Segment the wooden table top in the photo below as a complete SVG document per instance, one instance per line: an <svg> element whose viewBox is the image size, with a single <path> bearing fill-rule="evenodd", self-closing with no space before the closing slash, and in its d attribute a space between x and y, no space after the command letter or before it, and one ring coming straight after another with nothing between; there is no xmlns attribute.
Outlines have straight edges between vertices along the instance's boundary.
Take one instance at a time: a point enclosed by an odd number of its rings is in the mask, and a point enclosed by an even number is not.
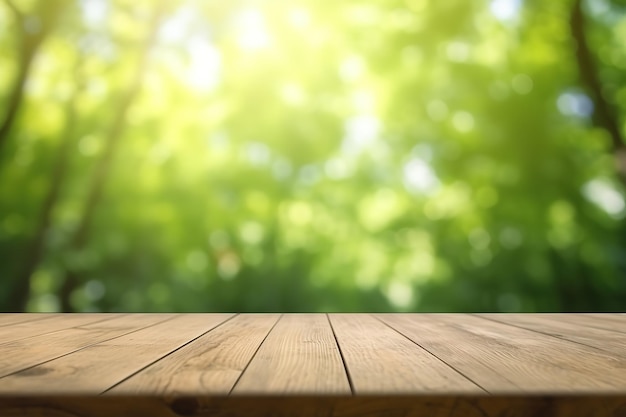
<svg viewBox="0 0 626 417"><path fill-rule="evenodd" d="M0 314L0 415L89 416L130 415L178 416L194 415L419 416L469 416L540 415L548 409L550 416L626 415L626 314L189 314L94 314Z"/></svg>

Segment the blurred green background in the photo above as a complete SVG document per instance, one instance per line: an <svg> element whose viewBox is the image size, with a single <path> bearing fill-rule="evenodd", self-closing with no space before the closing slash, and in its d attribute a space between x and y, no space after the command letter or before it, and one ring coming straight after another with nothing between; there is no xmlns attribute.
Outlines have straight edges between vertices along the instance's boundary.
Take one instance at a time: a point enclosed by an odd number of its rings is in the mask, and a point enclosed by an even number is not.
<svg viewBox="0 0 626 417"><path fill-rule="evenodd" d="M505 311L624 311L626 307L626 144L626 2L613 0L563 1L517 0L362 0L356 1L282 0L0 0L0 311L245 311Z"/></svg>

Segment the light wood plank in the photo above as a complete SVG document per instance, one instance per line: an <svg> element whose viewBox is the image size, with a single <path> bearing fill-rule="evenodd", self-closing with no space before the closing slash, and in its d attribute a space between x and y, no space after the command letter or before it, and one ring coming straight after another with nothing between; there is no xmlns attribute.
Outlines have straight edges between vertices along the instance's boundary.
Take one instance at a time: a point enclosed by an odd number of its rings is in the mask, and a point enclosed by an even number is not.
<svg viewBox="0 0 626 417"><path fill-rule="evenodd" d="M70 354L0 379L0 394L31 393L42 394L46 393L79 395L98 394L102 392L201 335L233 316L232 314L188 314L175 317L152 325L90 346ZM59 381L63 381L63 384L55 383Z"/></svg>
<svg viewBox="0 0 626 417"><path fill-rule="evenodd" d="M581 345L531 331L473 316L453 314L388 315L380 314L379 318L443 360L493 394L521 393L525 392L543 394L566 393L588 394L611 393L624 393L626 389L626 361Z"/></svg>
<svg viewBox="0 0 626 417"><path fill-rule="evenodd" d="M477 316L554 336L562 339L571 341L594 348L606 351L615 356L626 358L626 334L610 330L601 329L593 327L588 327L581 323L586 318L575 315L567 314L477 314Z"/></svg>
<svg viewBox="0 0 626 417"><path fill-rule="evenodd" d="M393 393L397 394L416 393L422 394L431 393L479 393L483 392L480 388L450 367L405 337L370 315L362 314L330 314L330 320L333 327L356 394L380 394Z"/></svg>
<svg viewBox="0 0 626 417"><path fill-rule="evenodd" d="M351 394L350 387L335 339L326 314L289 314L281 317L245 370L233 390L233 394L271 393L276 394L294 393L337 394Z"/></svg>
<svg viewBox="0 0 626 417"><path fill-rule="evenodd" d="M0 377L28 368L70 353L95 343L101 342L172 318L174 315L158 314L142 314L120 315L108 320L95 322L90 318L91 314L67 314L54 321L59 322L72 321L82 316L87 324L58 331L22 339L0 345ZM4 385L1 378L0 386Z"/></svg>
<svg viewBox="0 0 626 417"><path fill-rule="evenodd" d="M289 415L301 412L299 404L321 404L307 415L356 415L358 410L371 416L404 415L470 415L495 417L518 411L509 400L497 402L508 394L527 401L524 415L617 415L626 408L626 373L625 334L595 326L599 323L621 323L624 316L573 313L544 315L448 314L391 314L285 315L277 322L277 315L240 315L202 332L185 323L201 315L143 314L117 315L115 319L75 326L0 345L0 398L0 416L9 416L3 406L28 408L30 414L57 415L61 409L72 415L99 415L86 399L79 408L58 406L64 394L95 399L104 389L110 402L129 397L129 405L138 398L157 398L158 412L173 417L177 415ZM582 413L595 408L563 404L576 396L589 399L609 395L622 399L609 407L608 400L599 402L606 414ZM233 394L257 394L244 408L241 402L221 403L234 383ZM16 394L34 399L48 397L52 412L43 402L6 402ZM58 315L44 321L60 321L95 315ZM341 354L345 357L356 395L352 397ZM364 402L341 405L334 398L359 398ZM284 408L281 398L297 398L283 393L304 394ZM141 410L129 411L107 415L137 415ZM12 328L30 323L26 321L0 327ZM263 398L276 402L264 408ZM254 397L235 395L243 400Z"/></svg>
<svg viewBox="0 0 626 417"><path fill-rule="evenodd" d="M187 395L218 394L224 395L229 393L254 354L264 339L280 317L278 314L247 314L238 316L150 366L108 391L107 395L125 394L141 395L174 394Z"/></svg>
<svg viewBox="0 0 626 417"><path fill-rule="evenodd" d="M583 313L575 315L585 318L581 320L577 316L576 321L583 323L587 326L626 333L626 315L613 313Z"/></svg>
<svg viewBox="0 0 626 417"><path fill-rule="evenodd" d="M55 317L55 314L41 313L0 313L0 327L15 325L16 324L45 319L49 319Z"/></svg>
<svg viewBox="0 0 626 417"><path fill-rule="evenodd" d="M68 314L62 315L52 314L50 319L23 322L8 326L0 327L0 348L4 344L31 337L43 335L62 330L91 323L95 323L115 318L121 316L118 314L97 313L93 314Z"/></svg>

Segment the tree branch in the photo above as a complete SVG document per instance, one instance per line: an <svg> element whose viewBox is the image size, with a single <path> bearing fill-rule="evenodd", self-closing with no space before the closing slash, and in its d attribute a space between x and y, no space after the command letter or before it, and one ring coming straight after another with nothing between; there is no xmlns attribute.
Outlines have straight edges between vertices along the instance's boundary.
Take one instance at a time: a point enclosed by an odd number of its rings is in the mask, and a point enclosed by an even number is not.
<svg viewBox="0 0 626 417"><path fill-rule="evenodd" d="M615 112L611 105L604 96L602 89L602 84L598 74L598 70L591 50L585 35L586 21L582 5L582 0L574 0L574 5L571 12L570 21L570 27L572 36L576 43L576 60L581 81L584 85L591 97L595 105L593 120L596 125L604 129L609 133L611 141L611 150L615 158L617 173L622 182L626 185L626 145L623 138Z"/></svg>

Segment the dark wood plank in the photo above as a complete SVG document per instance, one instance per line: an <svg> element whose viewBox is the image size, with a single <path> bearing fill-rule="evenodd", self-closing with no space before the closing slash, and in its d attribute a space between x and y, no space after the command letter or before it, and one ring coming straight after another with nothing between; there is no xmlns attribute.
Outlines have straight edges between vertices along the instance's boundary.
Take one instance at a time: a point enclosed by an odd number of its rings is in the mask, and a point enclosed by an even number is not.
<svg viewBox="0 0 626 417"><path fill-rule="evenodd" d="M78 314L60 315L52 314L50 319L23 322L8 326L0 327L0 345L18 340L50 333L70 328L112 319L121 316L118 314L97 313L99 314Z"/></svg>
<svg viewBox="0 0 626 417"><path fill-rule="evenodd" d="M605 351L617 357L626 358L626 333L586 326L583 322L585 318L578 315L563 314L477 314L481 317L550 335L597 349Z"/></svg>
<svg viewBox="0 0 626 417"><path fill-rule="evenodd" d="M452 366L492 394L532 393L545 395L558 393L595 394L608 393L623 394L626 390L626 360L609 355L592 348L535 332L473 316L456 314L392 315L381 314L376 316Z"/></svg>
<svg viewBox="0 0 626 417"><path fill-rule="evenodd" d="M90 318L91 314L68 314L54 321L72 321L82 316L88 324L76 327L69 328L51 333L26 338L0 345L0 377L8 375L76 351L93 344L126 334L147 326L170 319L174 315L154 314L144 314L118 315L114 318L102 321L94 322ZM4 380L0 379L0 391L7 385Z"/></svg>
<svg viewBox="0 0 626 417"><path fill-rule="evenodd" d="M145 315L148 325L136 330L89 346L45 363L0 379L0 394L33 393L42 394L46 393L63 394L97 395L151 364L230 318L233 314L191 314L172 317L153 315ZM55 383L63 380L62 384Z"/></svg>
<svg viewBox="0 0 626 417"><path fill-rule="evenodd" d="M147 395L170 394L174 392L178 395L228 394L260 345L280 316L276 314L249 314L238 316L218 327L189 344L156 362L145 369L129 378L106 393L108 395Z"/></svg>
<svg viewBox="0 0 626 417"><path fill-rule="evenodd" d="M399 333L368 314L331 314L330 319L346 364L356 394L413 393L426 394L431 393L462 393L467 394L484 392L480 388L452 368Z"/></svg>
<svg viewBox="0 0 626 417"><path fill-rule="evenodd" d="M183 416L206 417L402 417L599 417L623 417L626 404L626 396L522 396L426 395L403 396L399 395L377 396L289 396L179 397L118 396L114 397L0 397L0 414L4 417L42 416L49 417L179 417Z"/></svg>
<svg viewBox="0 0 626 417"><path fill-rule="evenodd" d="M290 314L282 316L265 340L233 389L233 394L258 394L263 393L276 395L300 393L309 393L318 395L331 393L336 394L351 394L350 387L335 339L326 314Z"/></svg>

